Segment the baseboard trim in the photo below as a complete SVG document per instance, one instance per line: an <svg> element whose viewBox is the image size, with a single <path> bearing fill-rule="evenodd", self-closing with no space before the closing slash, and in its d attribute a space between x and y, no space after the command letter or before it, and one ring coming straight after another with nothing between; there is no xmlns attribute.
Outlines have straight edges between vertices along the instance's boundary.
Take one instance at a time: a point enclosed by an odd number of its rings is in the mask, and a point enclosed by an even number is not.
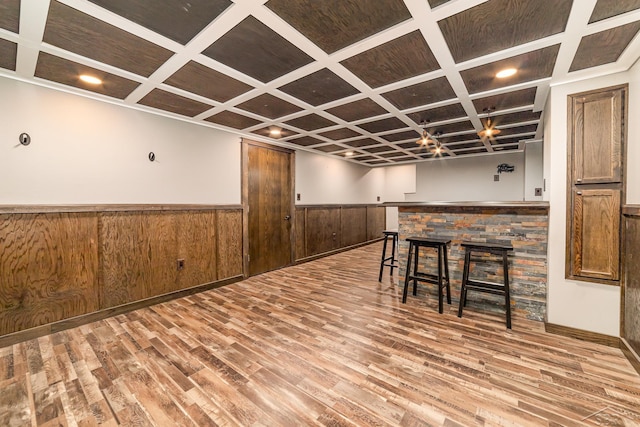
<svg viewBox="0 0 640 427"><path fill-rule="evenodd" d="M82 315L58 321L44 325L0 336L0 348L36 338L107 318L139 309L171 300L222 287L243 280L243 276L239 275L233 277L192 287L153 297L148 298Z"/></svg>
<svg viewBox="0 0 640 427"><path fill-rule="evenodd" d="M347 251L372 244L380 241L384 239L384 237L383 237L349 246L326 252L295 260L295 265L302 264L311 261L326 257L327 256L334 255L343 252Z"/></svg>
<svg viewBox="0 0 640 427"><path fill-rule="evenodd" d="M620 338L618 337L602 334L566 326L549 323L545 322L545 332L568 337L590 342L616 348L620 348Z"/></svg>
<svg viewBox="0 0 640 427"><path fill-rule="evenodd" d="M620 338L620 348L635 370L640 374L640 357L629 344L624 338Z"/></svg>

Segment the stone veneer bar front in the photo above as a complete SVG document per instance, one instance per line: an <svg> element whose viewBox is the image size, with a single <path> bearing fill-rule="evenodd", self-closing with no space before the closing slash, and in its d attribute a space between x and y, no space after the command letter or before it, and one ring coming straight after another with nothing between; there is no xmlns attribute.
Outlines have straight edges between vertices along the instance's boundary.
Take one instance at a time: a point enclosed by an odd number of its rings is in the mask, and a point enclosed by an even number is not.
<svg viewBox="0 0 640 427"><path fill-rule="evenodd" d="M398 207L400 248L399 253L400 275L400 286L404 286L404 277L407 259L408 245L405 238L412 236L450 238L449 263L453 304L458 305L464 260L464 251L459 244L465 240L477 242L510 243L515 250L509 255L509 271L512 312L531 320L544 321L546 312L548 220L549 204L545 202L400 202L384 204ZM486 262L478 264L472 263L470 278L501 283L503 275L501 263L497 257L488 255L483 257ZM478 292L470 292L467 299L467 307L504 313L504 297ZM418 289L418 298L435 297L436 286L421 282ZM435 255L423 256L421 251L421 270L436 271Z"/></svg>

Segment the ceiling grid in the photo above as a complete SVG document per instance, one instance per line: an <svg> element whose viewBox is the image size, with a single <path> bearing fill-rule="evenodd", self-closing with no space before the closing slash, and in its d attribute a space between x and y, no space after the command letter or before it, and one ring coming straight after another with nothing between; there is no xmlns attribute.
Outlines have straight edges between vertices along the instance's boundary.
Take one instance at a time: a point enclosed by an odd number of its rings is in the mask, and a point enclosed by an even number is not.
<svg viewBox="0 0 640 427"><path fill-rule="evenodd" d="M640 58L640 0L323 0L197 0L165 2L150 0L0 0L0 75L228 131L284 147L305 150L372 167L521 150L525 142L541 139L544 107L551 85L625 71ZM482 138L477 134L487 125L487 107L493 124L502 132L496 137ZM442 153L435 154L435 139L427 147L416 143L425 128L442 146ZM90 74L103 81L94 87L79 80L80 74ZM495 73L510 66L518 70L514 76L498 80ZM275 128L281 130L280 136L270 133Z"/></svg>

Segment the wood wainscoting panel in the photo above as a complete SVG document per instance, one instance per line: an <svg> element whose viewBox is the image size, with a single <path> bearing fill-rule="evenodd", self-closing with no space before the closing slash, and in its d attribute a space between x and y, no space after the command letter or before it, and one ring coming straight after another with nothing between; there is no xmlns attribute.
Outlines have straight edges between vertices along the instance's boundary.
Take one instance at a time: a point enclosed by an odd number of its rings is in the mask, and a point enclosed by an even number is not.
<svg viewBox="0 0 640 427"><path fill-rule="evenodd" d="M0 215L0 307L0 336L95 311L99 308L97 289L98 263L98 228L96 215L92 213L51 213L47 214L10 214Z"/></svg>
<svg viewBox="0 0 640 427"><path fill-rule="evenodd" d="M343 247L355 245L367 241L367 208L364 206L360 207L343 207L341 211L341 242Z"/></svg>
<svg viewBox="0 0 640 427"><path fill-rule="evenodd" d="M301 259L307 256L305 249L306 247L305 237L306 233L305 224L306 209L296 207L295 212L295 260Z"/></svg>
<svg viewBox="0 0 640 427"><path fill-rule="evenodd" d="M63 325L77 325L91 319L154 303L171 296L227 284L242 278L242 208L238 206L184 205L179 206L143 205L78 206L55 206L31 207L10 207L0 211L0 338L10 339L39 336ZM184 266L179 268L178 260L184 260Z"/></svg>
<svg viewBox="0 0 640 427"><path fill-rule="evenodd" d="M386 219L385 214L386 208L375 205L351 205L330 204L326 205L296 205L296 219L295 257L296 261L307 261L333 253L367 243L381 238Z"/></svg>
<svg viewBox="0 0 640 427"><path fill-rule="evenodd" d="M386 225L386 208L378 206L367 206L367 240L372 240L377 239L382 237L382 233L385 229Z"/></svg>
<svg viewBox="0 0 640 427"><path fill-rule="evenodd" d="M633 351L640 356L640 275L638 271L640 264L640 211L635 215L624 215L624 264L625 268L623 292L623 311L622 315L623 325L621 334ZM635 362L640 364L640 359Z"/></svg>
<svg viewBox="0 0 640 427"><path fill-rule="evenodd" d="M307 208L306 235L306 255L309 256L331 251L341 247L340 240L340 207L311 207Z"/></svg>
<svg viewBox="0 0 640 427"><path fill-rule="evenodd" d="M176 252L175 214L164 212L106 212L100 214L100 239L101 253L102 293L101 308L107 308L159 295L173 290L177 279Z"/></svg>
<svg viewBox="0 0 640 427"><path fill-rule="evenodd" d="M203 211L181 212L175 214L175 221L177 237L177 245L175 267L178 272L177 277L176 290L188 288L216 281L217 277L217 231L216 210ZM178 260L184 260L184 266L178 270Z"/></svg>
<svg viewBox="0 0 640 427"><path fill-rule="evenodd" d="M217 213L217 278L220 280L238 276L243 274L243 264L242 260L243 254L242 243L242 235L243 231L242 220L243 213L242 209L235 209L231 210L219 210Z"/></svg>

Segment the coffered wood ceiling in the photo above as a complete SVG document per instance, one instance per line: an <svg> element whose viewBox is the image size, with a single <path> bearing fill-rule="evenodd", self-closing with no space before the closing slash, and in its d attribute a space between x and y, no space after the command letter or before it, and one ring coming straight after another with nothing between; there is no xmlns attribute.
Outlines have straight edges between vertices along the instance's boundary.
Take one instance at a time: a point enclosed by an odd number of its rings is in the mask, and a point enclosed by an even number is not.
<svg viewBox="0 0 640 427"><path fill-rule="evenodd" d="M159 114L183 119L287 147L320 153L369 166L381 166L452 157L481 155L523 149L525 142L542 139L542 113L551 85L628 70L640 56L640 0L170 0L0 0L0 75L23 80ZM424 125L444 146L442 154L416 144ZM476 133L486 124L487 108L492 109L491 120L502 132L493 139L480 139ZM77 79L81 73L100 77L103 83L94 87ZM495 73L510 66L519 69L514 77L496 79ZM280 138L269 137L271 127L283 129Z"/></svg>

